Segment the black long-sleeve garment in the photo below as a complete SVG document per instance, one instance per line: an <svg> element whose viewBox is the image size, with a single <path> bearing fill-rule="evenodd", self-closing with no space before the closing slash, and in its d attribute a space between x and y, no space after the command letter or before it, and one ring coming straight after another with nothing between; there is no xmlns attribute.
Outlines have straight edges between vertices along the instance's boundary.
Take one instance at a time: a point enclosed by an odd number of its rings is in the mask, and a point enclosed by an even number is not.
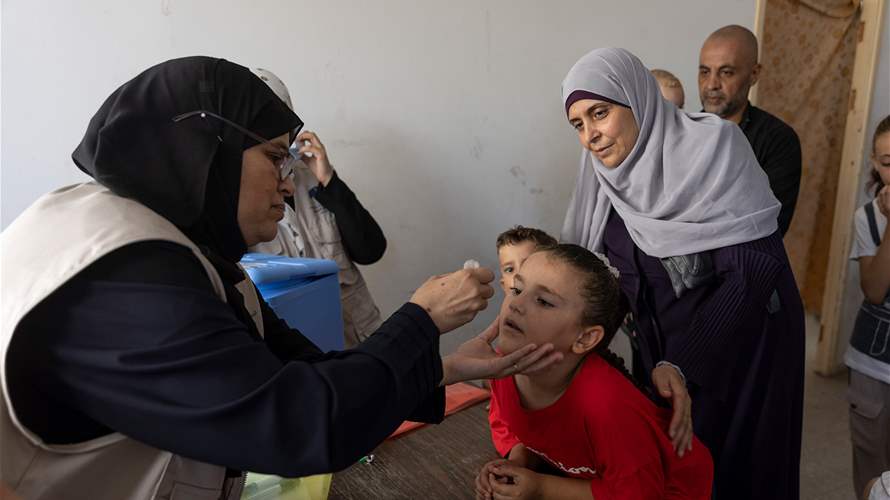
<svg viewBox="0 0 890 500"><path fill-rule="evenodd" d="M692 420L696 436L708 447L714 462L714 498L720 500L785 500L798 499L804 375L804 316L802 302L779 234L709 251L715 275L712 281L675 296L671 281L659 259L645 254L633 241L621 217L614 211L610 212L603 239L606 256L620 272L620 285L630 304L636 328L631 341L638 347L634 367L640 383L651 389L650 375L658 361L665 360L679 366L687 378L692 404ZM776 309L772 309L773 295L778 299Z"/></svg>
<svg viewBox="0 0 890 500"><path fill-rule="evenodd" d="M370 339L354 349L323 354L300 333L290 329L263 303L265 338L259 338L244 307L231 299L236 276L223 276L229 305L217 298L201 265L188 249L171 243L155 241L129 245L100 259L51 295L21 321L9 349L7 370L10 394L22 423L50 444L75 443L117 431L155 447L226 467L293 477L343 469L374 448L405 419L436 422L444 417L444 390L437 388L443 374L438 348L439 331L423 309L410 303L400 308Z"/></svg>
<svg viewBox="0 0 890 500"><path fill-rule="evenodd" d="M325 208L333 213L346 251L349 256L355 263L363 265L370 265L380 260L385 252L387 244L384 234L380 227L369 212L363 207L355 195L335 171L327 186L320 184L310 191L310 195L315 197Z"/></svg>
<svg viewBox="0 0 890 500"><path fill-rule="evenodd" d="M795 131L781 120L769 113L749 104L739 125L749 141L759 163L768 176L770 187L782 206L778 218L778 225L782 236L786 233L791 223L800 187L802 167L802 157L800 141Z"/></svg>

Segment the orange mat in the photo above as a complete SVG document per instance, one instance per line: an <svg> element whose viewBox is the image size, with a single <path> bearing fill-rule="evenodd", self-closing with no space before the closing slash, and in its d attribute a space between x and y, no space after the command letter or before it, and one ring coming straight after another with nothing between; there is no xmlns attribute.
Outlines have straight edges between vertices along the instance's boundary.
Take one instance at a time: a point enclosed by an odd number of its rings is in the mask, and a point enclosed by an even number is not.
<svg viewBox="0 0 890 500"><path fill-rule="evenodd" d="M490 392L467 383L460 383L446 386L445 391L446 395L445 412L446 417L490 398ZM408 421L404 421L400 426L388 439L392 439L413 430L428 424Z"/></svg>

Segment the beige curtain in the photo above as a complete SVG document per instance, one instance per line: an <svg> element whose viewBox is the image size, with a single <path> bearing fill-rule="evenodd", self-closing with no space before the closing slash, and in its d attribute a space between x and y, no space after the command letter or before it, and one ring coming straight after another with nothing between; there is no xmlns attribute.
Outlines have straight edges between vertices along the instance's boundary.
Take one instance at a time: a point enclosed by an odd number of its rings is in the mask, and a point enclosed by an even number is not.
<svg viewBox="0 0 890 500"><path fill-rule="evenodd" d="M807 310L820 314L828 260L837 183L843 144L855 50L859 34L859 0L767 0L761 46L761 61L763 68L758 91L758 106L776 115L794 128L801 140L803 164L801 189L792 224L785 238L785 243Z"/></svg>

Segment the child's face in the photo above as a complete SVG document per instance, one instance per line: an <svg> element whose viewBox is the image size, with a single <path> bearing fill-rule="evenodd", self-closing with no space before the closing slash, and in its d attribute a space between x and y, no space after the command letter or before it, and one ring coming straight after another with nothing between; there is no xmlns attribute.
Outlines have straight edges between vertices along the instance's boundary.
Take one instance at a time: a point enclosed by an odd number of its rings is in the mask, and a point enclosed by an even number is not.
<svg viewBox="0 0 890 500"><path fill-rule="evenodd" d="M566 264L551 259L546 252L538 252L530 256L522 265L521 272L513 277L513 288L504 300L500 313L498 349L506 355L529 343L540 345L549 342L553 344L557 352L570 352L582 332L590 329L580 325L585 302L580 293L582 283L579 274Z"/></svg>
<svg viewBox="0 0 890 500"><path fill-rule="evenodd" d="M526 259L534 252L536 247L534 243L530 241L526 241L516 244L508 244L504 245L498 249L499 264L501 275L500 284L506 295L509 295L511 289L514 285L514 277L519 268Z"/></svg>
<svg viewBox="0 0 890 500"><path fill-rule="evenodd" d="M878 173L884 185L890 185L890 131L877 137L874 144L874 153L872 159L873 167Z"/></svg>

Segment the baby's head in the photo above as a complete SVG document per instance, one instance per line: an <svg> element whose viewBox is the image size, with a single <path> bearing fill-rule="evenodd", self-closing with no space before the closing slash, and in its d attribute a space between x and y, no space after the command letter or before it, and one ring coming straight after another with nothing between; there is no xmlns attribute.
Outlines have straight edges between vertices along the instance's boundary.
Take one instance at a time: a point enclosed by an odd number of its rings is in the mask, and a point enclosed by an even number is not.
<svg viewBox="0 0 890 500"><path fill-rule="evenodd" d="M506 295L513 286L513 277L527 257L537 250L557 244L557 240L545 232L538 229L517 226L500 234L497 239L497 244L499 267L501 274L500 284Z"/></svg>
<svg viewBox="0 0 890 500"><path fill-rule="evenodd" d="M583 247L570 244L561 244L535 252L529 256L513 279L514 283L501 308L498 349L506 355L529 343L540 345L552 342L556 351L564 353L564 360L576 360L593 350L606 349L623 321L627 308L613 270L600 258Z"/></svg>
<svg viewBox="0 0 890 500"><path fill-rule="evenodd" d="M685 102L685 96L682 84L676 76L666 70L658 69L653 69L651 72L658 82L661 93L665 99L675 104L679 109L683 109Z"/></svg>

